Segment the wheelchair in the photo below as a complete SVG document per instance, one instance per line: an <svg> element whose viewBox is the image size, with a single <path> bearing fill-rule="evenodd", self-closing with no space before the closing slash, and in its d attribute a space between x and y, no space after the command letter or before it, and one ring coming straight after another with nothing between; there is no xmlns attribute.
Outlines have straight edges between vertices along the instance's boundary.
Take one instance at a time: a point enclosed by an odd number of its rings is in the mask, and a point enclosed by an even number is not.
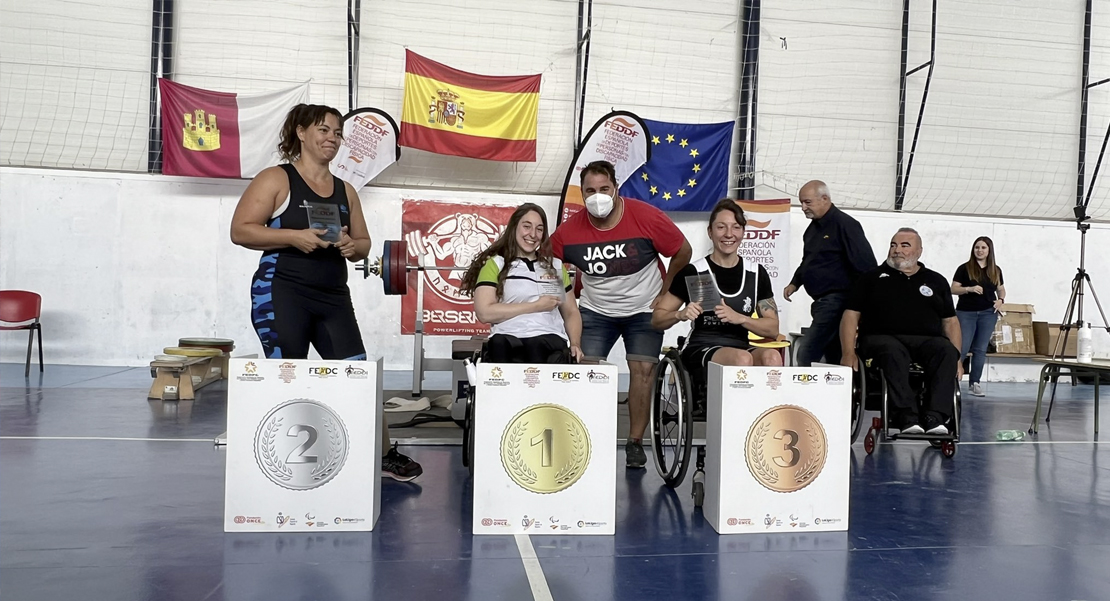
<svg viewBox="0 0 1110 601"><path fill-rule="evenodd" d="M652 448L658 473L669 488L676 488L683 483L690 466L690 455L696 452L692 491L695 507L701 507L704 499L704 467L706 452L705 445L693 445L694 423L706 421L707 393L707 382L700 382L695 385L681 358L681 350L685 345L685 337L679 337L677 346L664 348L662 356L654 371L653 377L651 407Z"/></svg>
<svg viewBox="0 0 1110 601"><path fill-rule="evenodd" d="M468 468L469 474L473 477L474 469L473 458L476 402L475 393L477 385L476 365L480 362L488 362L488 341L483 343L481 349L473 352L472 356L464 360L469 382L465 398L462 403L461 411L452 410L453 417L461 412L461 419L456 418L455 420L462 430L462 455L461 460L464 467ZM573 364L572 359L568 350L551 356L544 364Z"/></svg>
<svg viewBox="0 0 1110 601"><path fill-rule="evenodd" d="M902 434L888 435L886 425L889 412L888 406L889 394L887 380L881 370L871 365L871 360L860 358L857 372L853 373L852 402L852 422L851 443L856 442L862 429L865 411L880 412L880 417L873 417L864 439L864 448L867 454L872 454L878 442L886 440L927 440L932 447L940 450L944 457L949 458L955 456L959 438L961 407L962 402L959 382L956 383L954 395L954 412L948 423L950 434L942 436L923 434ZM910 385L915 391L917 404L921 405L929 391L924 371L919 364L910 364Z"/></svg>

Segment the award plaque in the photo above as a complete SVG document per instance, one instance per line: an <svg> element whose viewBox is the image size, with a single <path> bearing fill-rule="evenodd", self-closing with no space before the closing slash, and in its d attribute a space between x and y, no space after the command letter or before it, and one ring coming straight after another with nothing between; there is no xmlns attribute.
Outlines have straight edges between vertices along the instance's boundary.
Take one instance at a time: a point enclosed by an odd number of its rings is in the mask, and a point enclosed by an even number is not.
<svg viewBox="0 0 1110 601"><path fill-rule="evenodd" d="M304 200L303 205L308 215L309 224L311 229L324 229L327 233L319 235L321 239L328 242L338 243L340 239L341 223L339 205L327 203L312 203Z"/></svg>
<svg viewBox="0 0 1110 601"><path fill-rule="evenodd" d="M689 303L698 303L704 312L712 312L714 307L722 303L722 298L710 273L704 273L693 276L685 276L686 284L689 296Z"/></svg>

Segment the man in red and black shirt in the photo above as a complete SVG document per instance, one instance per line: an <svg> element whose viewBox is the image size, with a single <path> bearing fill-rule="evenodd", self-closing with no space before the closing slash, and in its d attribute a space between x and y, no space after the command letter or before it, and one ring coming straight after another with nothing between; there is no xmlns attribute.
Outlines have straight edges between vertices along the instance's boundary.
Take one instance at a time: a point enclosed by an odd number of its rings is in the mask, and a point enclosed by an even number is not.
<svg viewBox="0 0 1110 601"><path fill-rule="evenodd" d="M584 356L605 359L619 337L623 339L630 373L629 398L630 427L626 449L626 466L633 468L643 468L647 461L641 442L649 420L651 376L661 350L663 334L651 326L652 310L669 288L674 275L689 263L693 250L684 235L662 211L643 202L619 197L614 166L606 161L594 161L581 170L581 188L587 209L572 216L557 229L551 239L553 255L576 267L581 277L582 290L579 302L583 328L581 346ZM659 255L671 257L669 269L664 269Z"/></svg>

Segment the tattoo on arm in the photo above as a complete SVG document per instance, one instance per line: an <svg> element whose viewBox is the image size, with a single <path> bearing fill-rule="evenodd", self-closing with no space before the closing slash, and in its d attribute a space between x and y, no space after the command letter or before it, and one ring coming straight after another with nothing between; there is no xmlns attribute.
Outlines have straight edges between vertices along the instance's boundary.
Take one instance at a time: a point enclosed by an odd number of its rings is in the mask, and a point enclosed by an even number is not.
<svg viewBox="0 0 1110 601"><path fill-rule="evenodd" d="M760 317L764 318L769 317L777 317L777 306L773 298L769 298L758 302L757 306Z"/></svg>

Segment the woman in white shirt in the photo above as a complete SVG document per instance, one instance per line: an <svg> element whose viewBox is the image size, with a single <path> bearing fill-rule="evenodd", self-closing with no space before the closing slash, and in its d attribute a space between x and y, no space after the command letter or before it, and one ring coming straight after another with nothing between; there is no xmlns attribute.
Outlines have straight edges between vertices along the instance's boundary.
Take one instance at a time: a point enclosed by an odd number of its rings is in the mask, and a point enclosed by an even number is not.
<svg viewBox="0 0 1110 601"><path fill-rule="evenodd" d="M476 315L480 321L491 325L491 334L487 347L485 360L492 362L554 363L582 359L580 344L582 325L568 272L560 260L551 256L546 215L541 207L532 203L524 203L512 214L506 229L499 238L473 261L464 275L461 290L473 297Z"/></svg>

